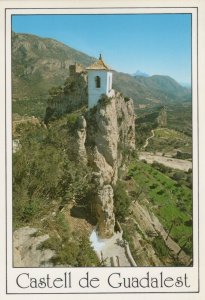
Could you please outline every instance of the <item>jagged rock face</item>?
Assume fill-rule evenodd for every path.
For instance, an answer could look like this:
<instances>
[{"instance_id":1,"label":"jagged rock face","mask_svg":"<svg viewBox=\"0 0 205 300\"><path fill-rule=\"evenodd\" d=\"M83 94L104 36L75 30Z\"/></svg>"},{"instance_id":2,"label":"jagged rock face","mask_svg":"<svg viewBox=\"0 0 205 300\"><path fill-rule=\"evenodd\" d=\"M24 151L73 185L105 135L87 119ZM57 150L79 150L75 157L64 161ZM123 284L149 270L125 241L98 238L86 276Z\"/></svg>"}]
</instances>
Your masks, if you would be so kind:
<instances>
[{"instance_id":1,"label":"jagged rock face","mask_svg":"<svg viewBox=\"0 0 205 300\"><path fill-rule=\"evenodd\" d=\"M93 162L95 167L95 171L102 177L102 180L103 184L108 184L112 182L112 179L114 175L114 170L111 165L108 164L105 158L98 150L97 146L95 146L93 153Z\"/></svg>"},{"instance_id":2,"label":"jagged rock face","mask_svg":"<svg viewBox=\"0 0 205 300\"><path fill-rule=\"evenodd\" d=\"M93 168L97 184L96 185L96 195L94 198L96 214L98 222L98 233L101 238L108 238L113 235L114 231L115 220L113 210L114 206L113 202L113 186L115 185L118 178L118 170L123 164L125 158L129 151L135 150L135 117L133 103L132 99L127 99L127 101L117 92L114 97L110 98L104 97L98 102L97 106L92 109L88 114L86 118L88 127L87 132L87 146L88 162ZM90 150L90 145L92 145L92 150Z\"/></svg>"},{"instance_id":3,"label":"jagged rock face","mask_svg":"<svg viewBox=\"0 0 205 300\"><path fill-rule=\"evenodd\" d=\"M105 238L109 237L113 235L114 231L115 220L113 210L113 189L111 185L104 185L103 187L98 189L98 192L95 200L96 214L98 221L98 233L101 238Z\"/></svg>"},{"instance_id":4,"label":"jagged rock face","mask_svg":"<svg viewBox=\"0 0 205 300\"><path fill-rule=\"evenodd\" d=\"M77 155L79 159L81 162L86 164L87 162L87 155L85 147L86 135L86 121L84 117L82 116L81 115L78 119L78 123L77 138L76 143L77 151Z\"/></svg>"},{"instance_id":5,"label":"jagged rock face","mask_svg":"<svg viewBox=\"0 0 205 300\"><path fill-rule=\"evenodd\" d=\"M95 114L95 118L96 124L94 132L92 132L92 138L96 147L95 153L94 163L98 170L100 169L102 176L107 178L106 174L109 170L110 177L108 183L114 185L118 177L118 168L122 166L123 160L128 152L135 149L135 116L134 111L133 102L130 98L127 102L119 93L116 93L114 98L108 99L106 103L102 101L99 102L97 106L97 110ZM112 172L110 171L110 167L112 168ZM104 159L100 158L101 155Z\"/></svg>"}]
</instances>

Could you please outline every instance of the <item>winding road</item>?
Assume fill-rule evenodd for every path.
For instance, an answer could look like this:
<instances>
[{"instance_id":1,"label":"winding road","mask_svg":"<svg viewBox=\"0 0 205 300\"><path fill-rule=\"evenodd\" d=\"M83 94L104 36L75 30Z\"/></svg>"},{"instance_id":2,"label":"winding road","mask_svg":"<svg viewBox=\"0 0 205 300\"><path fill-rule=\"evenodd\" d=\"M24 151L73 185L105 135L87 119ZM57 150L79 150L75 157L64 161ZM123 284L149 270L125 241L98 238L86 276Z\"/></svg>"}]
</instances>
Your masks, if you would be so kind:
<instances>
[{"instance_id":1,"label":"winding road","mask_svg":"<svg viewBox=\"0 0 205 300\"><path fill-rule=\"evenodd\" d=\"M145 143L143 147L144 149L148 146L149 142L149 140L153 138L155 136L154 131L155 130L151 130L152 134L151 136L147 138Z\"/></svg>"},{"instance_id":2,"label":"winding road","mask_svg":"<svg viewBox=\"0 0 205 300\"><path fill-rule=\"evenodd\" d=\"M169 156L164 156L160 153L155 153L144 151L143 151L139 153L139 160L146 160L148 164L149 163L151 164L155 161L166 166L171 168L180 170L188 172L187 171L190 169L192 169L192 162L187 160L173 158ZM151 130L152 134L152 135L147 138L143 147L145 150L148 145L151 138L152 139L155 135L154 130Z\"/></svg>"}]
</instances>

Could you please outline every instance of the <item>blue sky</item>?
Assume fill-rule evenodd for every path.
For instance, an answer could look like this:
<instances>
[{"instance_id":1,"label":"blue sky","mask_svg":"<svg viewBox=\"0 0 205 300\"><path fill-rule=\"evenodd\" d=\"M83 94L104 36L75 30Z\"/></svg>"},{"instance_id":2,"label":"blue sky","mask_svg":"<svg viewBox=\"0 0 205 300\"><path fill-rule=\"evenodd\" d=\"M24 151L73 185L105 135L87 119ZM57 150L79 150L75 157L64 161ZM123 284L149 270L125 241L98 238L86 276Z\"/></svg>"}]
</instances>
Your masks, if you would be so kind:
<instances>
[{"instance_id":1,"label":"blue sky","mask_svg":"<svg viewBox=\"0 0 205 300\"><path fill-rule=\"evenodd\" d=\"M53 38L66 44L91 56L98 57L101 52L105 62L115 70L131 74L138 70L145 72L151 75L157 74L162 75L168 75L180 82L191 82L191 14L135 14L131 15L20 15L12 17L12 30L19 33L29 33L38 35L42 37L48 37Z\"/></svg>"}]
</instances>

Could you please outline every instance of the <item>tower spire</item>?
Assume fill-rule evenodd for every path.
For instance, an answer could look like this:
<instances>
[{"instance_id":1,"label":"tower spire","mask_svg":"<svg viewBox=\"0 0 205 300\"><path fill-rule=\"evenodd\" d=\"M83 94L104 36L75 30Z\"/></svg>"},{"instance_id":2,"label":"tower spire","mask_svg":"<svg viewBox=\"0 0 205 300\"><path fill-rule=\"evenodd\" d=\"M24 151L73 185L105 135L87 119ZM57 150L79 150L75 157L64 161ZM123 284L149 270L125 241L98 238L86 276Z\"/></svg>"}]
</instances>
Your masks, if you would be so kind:
<instances>
[{"instance_id":1,"label":"tower spire","mask_svg":"<svg viewBox=\"0 0 205 300\"><path fill-rule=\"evenodd\" d=\"M102 60L102 56L100 52L99 60Z\"/></svg>"}]
</instances>

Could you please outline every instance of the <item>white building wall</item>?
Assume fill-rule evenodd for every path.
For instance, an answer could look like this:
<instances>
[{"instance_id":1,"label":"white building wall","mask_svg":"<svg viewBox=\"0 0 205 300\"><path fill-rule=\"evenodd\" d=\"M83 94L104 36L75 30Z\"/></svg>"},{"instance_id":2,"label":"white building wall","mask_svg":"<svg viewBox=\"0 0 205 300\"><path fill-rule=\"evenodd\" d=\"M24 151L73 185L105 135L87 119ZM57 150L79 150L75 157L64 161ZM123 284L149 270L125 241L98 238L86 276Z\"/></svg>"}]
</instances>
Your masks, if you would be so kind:
<instances>
[{"instance_id":1,"label":"white building wall","mask_svg":"<svg viewBox=\"0 0 205 300\"><path fill-rule=\"evenodd\" d=\"M88 70L88 108L92 108L95 104L96 105L102 94L106 94L108 97L112 88L112 72L111 72L104 70ZM100 78L100 86L98 89L96 86L96 76L99 76Z\"/></svg>"}]
</instances>

